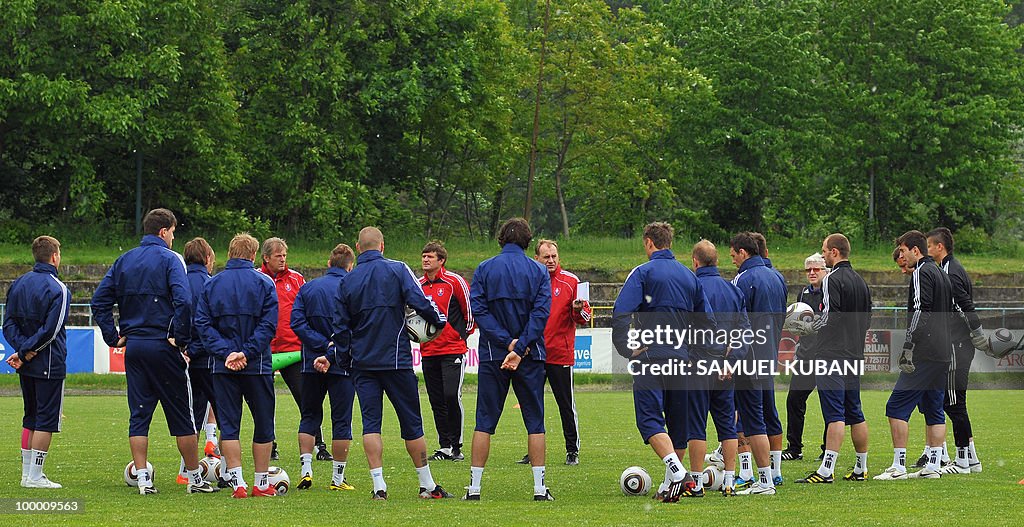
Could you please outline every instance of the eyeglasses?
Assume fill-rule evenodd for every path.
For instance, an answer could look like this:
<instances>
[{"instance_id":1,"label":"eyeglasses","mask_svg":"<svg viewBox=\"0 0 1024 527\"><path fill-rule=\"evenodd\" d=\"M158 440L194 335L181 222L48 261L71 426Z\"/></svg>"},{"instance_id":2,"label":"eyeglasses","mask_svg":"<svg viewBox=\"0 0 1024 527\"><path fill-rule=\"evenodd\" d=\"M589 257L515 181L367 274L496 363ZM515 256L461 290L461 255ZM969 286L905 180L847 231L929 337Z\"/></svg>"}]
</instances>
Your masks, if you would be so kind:
<instances>
[{"instance_id":1,"label":"eyeglasses","mask_svg":"<svg viewBox=\"0 0 1024 527\"><path fill-rule=\"evenodd\" d=\"M804 270L809 273L812 272L818 273L824 270L824 268L809 268Z\"/></svg>"}]
</instances>

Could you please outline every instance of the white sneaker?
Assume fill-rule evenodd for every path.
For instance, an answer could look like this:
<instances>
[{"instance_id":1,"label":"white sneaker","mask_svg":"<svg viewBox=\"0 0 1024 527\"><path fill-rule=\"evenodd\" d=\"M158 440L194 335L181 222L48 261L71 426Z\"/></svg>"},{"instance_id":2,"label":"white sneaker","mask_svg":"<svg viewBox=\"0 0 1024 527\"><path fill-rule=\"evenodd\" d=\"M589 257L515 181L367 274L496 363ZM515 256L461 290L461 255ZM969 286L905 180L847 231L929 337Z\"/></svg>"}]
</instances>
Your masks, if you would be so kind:
<instances>
[{"instance_id":1,"label":"white sneaker","mask_svg":"<svg viewBox=\"0 0 1024 527\"><path fill-rule=\"evenodd\" d=\"M749 488L736 492L737 495L775 495L776 491L775 487L763 486L758 482L750 486Z\"/></svg>"},{"instance_id":2,"label":"white sneaker","mask_svg":"<svg viewBox=\"0 0 1024 527\"><path fill-rule=\"evenodd\" d=\"M970 464L969 469L971 473L981 473L982 471L982 465L979 461L978 463Z\"/></svg>"},{"instance_id":3,"label":"white sneaker","mask_svg":"<svg viewBox=\"0 0 1024 527\"><path fill-rule=\"evenodd\" d=\"M929 468L925 468L916 472L908 474L907 478L914 479L936 479L941 478L941 471L937 471Z\"/></svg>"},{"instance_id":4,"label":"white sneaker","mask_svg":"<svg viewBox=\"0 0 1024 527\"><path fill-rule=\"evenodd\" d=\"M962 467L954 463L953 464L947 465L941 468L939 472L942 474L970 474L971 472L970 467Z\"/></svg>"},{"instance_id":5,"label":"white sneaker","mask_svg":"<svg viewBox=\"0 0 1024 527\"><path fill-rule=\"evenodd\" d=\"M22 486L26 488L37 488L56 489L63 488L60 484L49 480L44 474L38 479L33 479L27 478Z\"/></svg>"},{"instance_id":6,"label":"white sneaker","mask_svg":"<svg viewBox=\"0 0 1024 527\"><path fill-rule=\"evenodd\" d=\"M705 457L705 465L714 465L723 470L725 466L724 459L720 454L716 452L709 453Z\"/></svg>"},{"instance_id":7,"label":"white sneaker","mask_svg":"<svg viewBox=\"0 0 1024 527\"><path fill-rule=\"evenodd\" d=\"M896 466L890 466L883 472L873 477L872 479L885 481L892 480L902 480L908 478L908 473L904 467Z\"/></svg>"}]
</instances>

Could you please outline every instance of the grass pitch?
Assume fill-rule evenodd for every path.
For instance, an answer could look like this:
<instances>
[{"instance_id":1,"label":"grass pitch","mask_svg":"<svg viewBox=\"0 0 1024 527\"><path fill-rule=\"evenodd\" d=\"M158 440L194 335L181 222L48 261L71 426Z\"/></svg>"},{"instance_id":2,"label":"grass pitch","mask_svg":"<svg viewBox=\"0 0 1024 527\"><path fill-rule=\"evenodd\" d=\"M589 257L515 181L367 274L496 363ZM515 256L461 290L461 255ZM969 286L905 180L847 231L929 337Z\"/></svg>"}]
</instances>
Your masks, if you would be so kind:
<instances>
[{"instance_id":1,"label":"grass pitch","mask_svg":"<svg viewBox=\"0 0 1024 527\"><path fill-rule=\"evenodd\" d=\"M227 492L193 497L173 483L179 460L160 413L152 426L150 454L160 495L142 497L122 482L122 470L130 458L126 438L128 412L124 396L79 395L66 397L64 431L56 436L45 471L65 487L55 492L20 488L18 438L21 410L20 397L0 397L6 439L0 447L0 498L84 499L84 514L34 514L32 524L241 525L643 525L694 523L733 525L1021 525L1024 521L1024 485L1016 484L1024 475L1024 458L1018 439L1024 392L995 390L970 393L970 408L984 473L931 480L796 485L791 482L818 467L814 459L822 429L816 394L810 399L804 441L807 460L783 462L785 482L776 496L723 498L718 493L676 504L657 504L648 497L626 498L618 489L619 473L634 464L646 467L656 482L663 476L663 465L641 441L634 425L631 393L621 391L578 391L577 399L583 447L580 466L565 467L561 431L553 399L548 395L548 481L557 502L533 503L531 470L513 462L526 452L521 420L509 397L483 480L483 502L418 500L417 479L406 454L389 404L385 416L385 474L389 487L389 502L374 502L369 499L372 486L358 436L354 442L346 475L357 491L329 492L330 463L314 461L314 488L273 499L231 500ZM869 471L874 475L890 464L892 451L883 407L889 392L869 391L862 395L871 431ZM297 483L299 468L295 433L299 415L289 396L279 393L276 423L283 466ZM468 451L466 463L431 462L434 479L460 497L469 477ZM916 459L922 447L923 421L916 415L912 422L908 459ZM472 430L476 393L465 393L467 444ZM838 465L843 473L853 464L853 449L847 436ZM421 396L428 444L436 441L425 395ZM243 462L246 480L252 484L252 461L246 457ZM785 411L785 391L777 395L781 414ZM242 436L252 433L251 421L245 420ZM23 522L30 519L7 515L10 521Z\"/></svg>"}]
</instances>

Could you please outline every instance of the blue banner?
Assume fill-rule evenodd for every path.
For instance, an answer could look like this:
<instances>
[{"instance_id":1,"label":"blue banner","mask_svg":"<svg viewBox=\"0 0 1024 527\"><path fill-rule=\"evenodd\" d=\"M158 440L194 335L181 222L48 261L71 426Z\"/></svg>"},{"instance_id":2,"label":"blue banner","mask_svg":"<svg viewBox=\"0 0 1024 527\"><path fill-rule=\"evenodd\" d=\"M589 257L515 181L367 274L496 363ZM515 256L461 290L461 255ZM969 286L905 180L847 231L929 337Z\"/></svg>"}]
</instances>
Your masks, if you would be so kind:
<instances>
[{"instance_id":1,"label":"blue banner","mask_svg":"<svg viewBox=\"0 0 1024 527\"><path fill-rule=\"evenodd\" d=\"M66 363L67 367L67 373L92 373L94 369L94 328L74 328L67 330L67 342L68 354ZM7 357L17 352L0 334L0 374L16 373L6 362Z\"/></svg>"}]
</instances>

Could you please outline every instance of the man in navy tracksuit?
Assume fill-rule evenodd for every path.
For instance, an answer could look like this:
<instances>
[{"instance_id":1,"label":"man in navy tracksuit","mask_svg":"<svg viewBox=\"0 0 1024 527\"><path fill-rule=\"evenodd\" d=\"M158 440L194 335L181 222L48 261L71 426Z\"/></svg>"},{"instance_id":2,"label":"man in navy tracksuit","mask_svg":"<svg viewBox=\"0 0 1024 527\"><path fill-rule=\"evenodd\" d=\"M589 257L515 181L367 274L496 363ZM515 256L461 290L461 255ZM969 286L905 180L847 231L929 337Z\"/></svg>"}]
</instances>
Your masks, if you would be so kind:
<instances>
[{"instance_id":1,"label":"man in navy tracksuit","mask_svg":"<svg viewBox=\"0 0 1024 527\"><path fill-rule=\"evenodd\" d=\"M193 414L196 430L204 429L206 437L204 452L207 456L219 457L215 420L216 410L211 373L212 357L204 348L196 327L193 325L187 351L189 359L189 377L193 401ZM216 254L205 239L198 237L186 243L183 254L186 263L188 284L191 292L193 313L204 288L211 276Z\"/></svg>"},{"instance_id":2,"label":"man in navy tracksuit","mask_svg":"<svg viewBox=\"0 0 1024 527\"><path fill-rule=\"evenodd\" d=\"M470 294L470 305L480 332L478 398L471 457L471 478L464 500L479 500L483 473L489 453L491 436L495 433L510 385L517 396L528 436L528 450L534 478L534 499L538 501L554 500L545 483L545 448L544 403L545 365L544 329L550 312L551 294L549 274L545 266L524 254L533 236L530 227L524 218L513 218L506 221L499 230L498 237L501 253L479 264L474 274Z\"/></svg>"},{"instance_id":3,"label":"man in navy tracksuit","mask_svg":"<svg viewBox=\"0 0 1024 527\"><path fill-rule=\"evenodd\" d=\"M749 359L762 366L778 361L778 349L786 308L786 286L777 271L767 267L759 251L757 240L752 233L743 232L734 236L730 242L730 256L739 269L733 283L741 290L752 329L764 332L764 338L756 340L751 346ZM782 482L781 470L782 428L775 404L773 378L769 375L758 375L756 370L750 375L737 375L736 380L736 398L737 408L744 435L749 442L758 471L758 480L736 494L774 494L776 485Z\"/></svg>"},{"instance_id":4,"label":"man in navy tracksuit","mask_svg":"<svg viewBox=\"0 0 1024 527\"><path fill-rule=\"evenodd\" d=\"M412 270L405 263L383 258L384 242L382 232L374 227L365 227L360 231L357 245L358 265L341 283L335 328L350 328L355 390L361 406L364 445L374 486L372 499L387 500L387 493L383 473L381 426L384 394L388 396L397 413L403 438L418 475L420 486L420 497L426 499L453 497L433 480L428 463L419 402L418 381L413 371L410 340L405 330L405 307L410 306L427 322L439 328L446 324L446 320L434 303L425 296Z\"/></svg>"},{"instance_id":5,"label":"man in navy tracksuit","mask_svg":"<svg viewBox=\"0 0 1024 527\"><path fill-rule=\"evenodd\" d=\"M699 375L694 377L694 386L688 393L689 405L688 446L690 451L691 473L701 473L706 449L706 423L709 410L715 426L721 450L718 456L725 468L721 492L727 498L735 494L734 482L738 441L735 419L734 381L730 378L720 378L716 375ZM750 325L745 309L743 296L737 287L720 275L718 267L718 252L714 244L707 240L702 240L693 247L692 260L696 276L715 314L716 322L721 329L729 331L750 331ZM701 358L708 360L741 359L746 355L747 347L737 340L738 347L722 350L723 355L710 356L702 349Z\"/></svg>"},{"instance_id":6,"label":"man in navy tracksuit","mask_svg":"<svg viewBox=\"0 0 1024 527\"><path fill-rule=\"evenodd\" d=\"M249 407L254 426L252 442L255 482L251 497L272 497L276 495L275 488L269 485L268 471L274 433L274 417L275 401L270 343L275 334L278 317L278 305L276 289L271 279L254 268L254 259L260 243L249 234L238 234L231 240L225 269L209 280L196 304L195 324L205 349L213 356L212 377L219 423L222 431L221 446L224 462L224 475L233 487L233 498L246 498L248 489L241 470L240 429L243 399Z\"/></svg>"},{"instance_id":7,"label":"man in navy tracksuit","mask_svg":"<svg viewBox=\"0 0 1024 527\"><path fill-rule=\"evenodd\" d=\"M304 284L295 299L290 318L290 326L302 343L301 417L298 434L301 468L301 479L296 488L305 490L312 487L312 465L313 451L323 419L323 402L326 395L330 396L332 426L333 474L329 490L355 490L345 479L344 472L352 438L351 425L354 389L351 377L351 355L349 347L349 333L347 328L338 328L337 332L333 325L341 282L352 269L355 257L351 247L339 243L331 252L328 270L323 276Z\"/></svg>"},{"instance_id":8,"label":"man in navy tracksuit","mask_svg":"<svg viewBox=\"0 0 1024 527\"><path fill-rule=\"evenodd\" d=\"M61 488L60 484L49 480L42 471L53 434L61 430L61 409L63 405L63 389L66 372L66 337L65 326L70 303L70 294L67 287L56 277L61 258L60 243L52 237L40 236L33 241L32 250L35 263L33 270L23 275L13 282L8 291L3 328L4 337L13 348L7 362L19 375L24 404L23 428L28 430L28 444L23 444L21 486L28 488Z\"/></svg>"},{"instance_id":9,"label":"man in navy tracksuit","mask_svg":"<svg viewBox=\"0 0 1024 527\"><path fill-rule=\"evenodd\" d=\"M139 246L118 258L107 272L93 295L92 310L105 342L112 347L124 347L128 405L130 410L129 442L138 476L140 494L156 494L156 490L147 467L148 431L157 403L162 405L170 434L175 437L190 481L186 488L187 493L217 491L203 480L198 467L197 440L186 361L182 349L189 344L191 325L191 295L186 275L186 266L181 256L171 250L176 222L174 214L166 209L159 208L149 211L143 220L144 236ZM119 328L114 324L113 304L119 307Z\"/></svg>"},{"instance_id":10,"label":"man in navy tracksuit","mask_svg":"<svg viewBox=\"0 0 1024 527\"><path fill-rule=\"evenodd\" d=\"M663 330L680 331L686 329L715 329L714 317L702 287L694 273L677 260L671 250L675 230L668 223L657 222L646 225L643 235L644 248L649 261L634 268L627 278L614 304L613 313L612 342L618 354L630 360L628 368L633 376L633 393L636 423L645 444L649 444L666 466L665 480L654 498L673 503L683 493L686 474L677 452L685 450L687 438L688 384L685 372L665 374L641 369L645 366L677 366L690 361L691 345L700 343L692 340L648 343L631 335L636 333ZM685 489L689 495L697 489Z\"/></svg>"}]
</instances>

